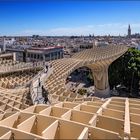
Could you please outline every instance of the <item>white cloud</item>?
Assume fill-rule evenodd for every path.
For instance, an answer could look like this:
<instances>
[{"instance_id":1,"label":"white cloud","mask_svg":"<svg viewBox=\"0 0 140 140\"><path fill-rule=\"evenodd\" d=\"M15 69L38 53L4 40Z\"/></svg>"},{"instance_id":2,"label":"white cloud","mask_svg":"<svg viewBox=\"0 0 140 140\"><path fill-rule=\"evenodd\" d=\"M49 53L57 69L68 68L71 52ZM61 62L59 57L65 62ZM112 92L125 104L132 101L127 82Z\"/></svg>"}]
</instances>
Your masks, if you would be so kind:
<instances>
[{"instance_id":1,"label":"white cloud","mask_svg":"<svg viewBox=\"0 0 140 140\"><path fill-rule=\"evenodd\" d=\"M128 23L123 24L121 23L109 23L107 24L90 25L89 25L77 27L71 28L73 27L65 27L55 28L47 30L35 30L37 29L33 30L33 29L23 31L22 34L29 35L37 34L42 35L61 35L59 36L64 35L87 35L95 33L93 34L98 35L103 35L107 34L114 35L120 35L118 34L122 35L127 34ZM133 33L138 32L140 32L140 23L134 23L136 24L131 24L132 31Z\"/></svg>"},{"instance_id":2,"label":"white cloud","mask_svg":"<svg viewBox=\"0 0 140 140\"><path fill-rule=\"evenodd\" d=\"M44 34L48 32L43 30L30 29L29 30L25 30L20 33L27 35L40 34Z\"/></svg>"},{"instance_id":3,"label":"white cloud","mask_svg":"<svg viewBox=\"0 0 140 140\"><path fill-rule=\"evenodd\" d=\"M48 32L48 34L52 34L53 36L53 34L57 35L61 34L59 35L81 35L85 34L86 35L93 32L91 31L95 28L88 26L83 26L81 27L77 27L71 28L73 27L64 28L60 28L50 29Z\"/></svg>"},{"instance_id":4,"label":"white cloud","mask_svg":"<svg viewBox=\"0 0 140 140\"><path fill-rule=\"evenodd\" d=\"M137 24L132 24L132 26L136 28L140 28L140 23L135 23Z\"/></svg>"}]
</instances>

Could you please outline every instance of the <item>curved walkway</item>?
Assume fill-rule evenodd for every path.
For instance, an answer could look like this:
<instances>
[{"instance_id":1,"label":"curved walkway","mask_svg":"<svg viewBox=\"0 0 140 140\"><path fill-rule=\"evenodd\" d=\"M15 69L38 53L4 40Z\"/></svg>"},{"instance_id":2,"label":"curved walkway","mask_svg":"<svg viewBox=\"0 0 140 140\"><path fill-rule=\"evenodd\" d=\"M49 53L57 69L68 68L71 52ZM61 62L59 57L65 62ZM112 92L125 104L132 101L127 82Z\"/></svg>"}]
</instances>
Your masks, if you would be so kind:
<instances>
[{"instance_id":1,"label":"curved walkway","mask_svg":"<svg viewBox=\"0 0 140 140\"><path fill-rule=\"evenodd\" d=\"M44 84L48 77L52 74L53 70L53 67L48 67L48 71L46 73L44 68L38 75L36 75L32 81L30 88L30 92L33 104L43 104L44 102L44 97L42 95L43 90L42 92L42 85L44 88Z\"/></svg>"}]
</instances>

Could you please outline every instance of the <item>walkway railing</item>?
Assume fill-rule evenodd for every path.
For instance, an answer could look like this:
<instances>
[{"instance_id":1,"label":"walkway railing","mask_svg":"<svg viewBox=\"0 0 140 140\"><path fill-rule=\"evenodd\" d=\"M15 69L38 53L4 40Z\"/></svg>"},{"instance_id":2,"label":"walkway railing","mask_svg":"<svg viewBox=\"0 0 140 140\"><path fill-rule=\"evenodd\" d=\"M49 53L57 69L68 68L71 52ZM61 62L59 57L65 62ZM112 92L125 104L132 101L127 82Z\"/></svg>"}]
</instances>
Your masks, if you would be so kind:
<instances>
[{"instance_id":1,"label":"walkway railing","mask_svg":"<svg viewBox=\"0 0 140 140\"><path fill-rule=\"evenodd\" d=\"M29 62L31 63L21 63L14 65L10 66L12 65L8 66L4 66L0 67L0 73L10 72L15 71L26 69L29 69L38 67L42 67L44 64L44 62L39 62L33 63Z\"/></svg>"},{"instance_id":2,"label":"walkway railing","mask_svg":"<svg viewBox=\"0 0 140 140\"><path fill-rule=\"evenodd\" d=\"M41 72L37 73L39 74L35 76L32 81L30 87L30 91L31 97L33 104L38 104L42 103L43 105L44 101L44 97L42 95L42 84L43 86L48 77L52 74L53 70L53 68L48 67L48 69L47 73L45 73L45 69L44 68ZM40 80L40 86L39 83L39 78Z\"/></svg>"}]
</instances>

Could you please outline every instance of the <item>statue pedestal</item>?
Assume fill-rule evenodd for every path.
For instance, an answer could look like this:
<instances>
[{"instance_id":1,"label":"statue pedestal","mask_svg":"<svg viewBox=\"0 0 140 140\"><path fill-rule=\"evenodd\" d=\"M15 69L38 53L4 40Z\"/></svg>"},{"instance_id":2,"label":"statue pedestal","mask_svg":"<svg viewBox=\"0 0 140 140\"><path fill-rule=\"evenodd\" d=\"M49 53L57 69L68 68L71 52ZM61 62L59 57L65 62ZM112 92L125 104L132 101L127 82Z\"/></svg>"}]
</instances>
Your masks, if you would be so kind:
<instances>
[{"instance_id":1,"label":"statue pedestal","mask_svg":"<svg viewBox=\"0 0 140 140\"><path fill-rule=\"evenodd\" d=\"M96 88L95 89L95 94L93 94L97 97L102 98L106 98L110 97L110 88L109 87L104 90L100 90Z\"/></svg>"}]
</instances>

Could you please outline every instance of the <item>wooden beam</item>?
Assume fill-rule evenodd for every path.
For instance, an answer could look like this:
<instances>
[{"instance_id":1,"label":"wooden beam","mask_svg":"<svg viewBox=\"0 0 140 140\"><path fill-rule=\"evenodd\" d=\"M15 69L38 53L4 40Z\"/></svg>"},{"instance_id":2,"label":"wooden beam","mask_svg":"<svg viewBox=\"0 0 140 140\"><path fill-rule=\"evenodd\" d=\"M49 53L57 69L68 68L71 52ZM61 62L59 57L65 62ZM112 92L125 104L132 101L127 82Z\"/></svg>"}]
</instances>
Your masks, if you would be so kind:
<instances>
[{"instance_id":1,"label":"wooden beam","mask_svg":"<svg viewBox=\"0 0 140 140\"><path fill-rule=\"evenodd\" d=\"M130 119L129 106L129 100L130 99L126 98L125 105L125 115L124 128L124 134L129 137L130 137Z\"/></svg>"}]
</instances>

